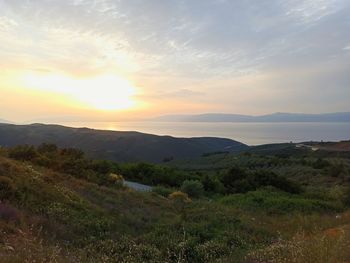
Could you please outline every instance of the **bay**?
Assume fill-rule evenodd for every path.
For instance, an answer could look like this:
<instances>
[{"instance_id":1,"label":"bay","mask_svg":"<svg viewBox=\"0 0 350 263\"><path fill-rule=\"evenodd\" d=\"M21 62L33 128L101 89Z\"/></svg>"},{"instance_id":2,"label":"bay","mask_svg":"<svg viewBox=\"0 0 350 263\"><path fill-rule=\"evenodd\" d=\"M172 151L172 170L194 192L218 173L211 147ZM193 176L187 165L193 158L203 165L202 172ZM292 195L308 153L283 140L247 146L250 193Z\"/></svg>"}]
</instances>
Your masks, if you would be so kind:
<instances>
[{"instance_id":1,"label":"bay","mask_svg":"<svg viewBox=\"0 0 350 263\"><path fill-rule=\"evenodd\" d=\"M350 139L350 123L340 122L333 122L327 123L323 122L315 123L316 122L308 123L302 122L298 123L294 122L284 123L240 123L218 122L63 122L62 125L73 127L85 127L103 130L130 131L135 131L159 135L168 135L178 137L220 137L233 139L249 145L255 145L273 143L313 141L337 141Z\"/></svg>"}]
</instances>

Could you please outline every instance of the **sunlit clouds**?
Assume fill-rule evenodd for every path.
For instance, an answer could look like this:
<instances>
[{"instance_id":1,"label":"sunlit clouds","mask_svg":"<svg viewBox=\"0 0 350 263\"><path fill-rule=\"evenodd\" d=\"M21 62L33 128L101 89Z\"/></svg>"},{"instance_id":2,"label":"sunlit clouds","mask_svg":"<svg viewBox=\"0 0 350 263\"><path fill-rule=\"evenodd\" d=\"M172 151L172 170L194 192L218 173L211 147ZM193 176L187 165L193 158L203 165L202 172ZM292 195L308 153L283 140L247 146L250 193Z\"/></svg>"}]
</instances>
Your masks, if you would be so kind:
<instances>
[{"instance_id":1,"label":"sunlit clouds","mask_svg":"<svg viewBox=\"0 0 350 263\"><path fill-rule=\"evenodd\" d=\"M141 118L164 114L218 112L250 114L261 114L279 111L300 112L325 112L348 111L350 72L350 2L346 0L307 0L235 1L213 0L176 1L152 0L147 1L135 0L0 0L0 92L6 99L0 98L0 118L27 120L63 115L94 118L104 115L103 119ZM22 104L16 104L20 97Z\"/></svg>"},{"instance_id":2,"label":"sunlit clouds","mask_svg":"<svg viewBox=\"0 0 350 263\"><path fill-rule=\"evenodd\" d=\"M97 110L124 110L136 106L136 103L132 97L136 94L136 90L127 80L111 75L105 75L87 78L75 79L64 76L49 74L32 74L34 73L24 75L21 80L23 86L26 86L31 89L35 89L50 92L54 94L62 94L70 98L77 103L84 107L91 107Z\"/></svg>"}]
</instances>

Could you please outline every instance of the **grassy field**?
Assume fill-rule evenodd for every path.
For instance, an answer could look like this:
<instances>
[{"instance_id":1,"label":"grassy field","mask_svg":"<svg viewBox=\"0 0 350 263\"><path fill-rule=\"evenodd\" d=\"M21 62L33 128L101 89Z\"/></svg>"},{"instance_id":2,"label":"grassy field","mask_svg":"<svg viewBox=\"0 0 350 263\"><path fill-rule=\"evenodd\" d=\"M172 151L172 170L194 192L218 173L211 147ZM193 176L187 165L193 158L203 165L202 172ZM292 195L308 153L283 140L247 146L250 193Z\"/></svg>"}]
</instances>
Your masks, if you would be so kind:
<instances>
[{"instance_id":1,"label":"grassy field","mask_svg":"<svg viewBox=\"0 0 350 263\"><path fill-rule=\"evenodd\" d=\"M319 160L317 156L302 156L278 157L271 155L264 156L252 154L225 156L243 167L251 167L246 174L257 182L252 171L264 168L258 166L263 164L280 174L285 170L289 178L301 178L304 171L307 178L302 183L302 192L290 193L269 185L262 185L246 192L208 192L204 190L199 197L189 197L184 193L173 194L143 193L135 192L112 180L108 170L104 170L102 166L87 160L83 166L79 166L83 159L77 157L76 153L55 150L50 153L53 157L43 161L43 157L49 157L48 153L38 149L39 155L25 159L18 151L2 149L0 155L0 261L5 263L20 262L239 262L245 263L270 262L305 262L344 263L350 260L350 215L347 201L348 159L331 157ZM199 179L207 174L225 174L225 167L216 170L200 168L187 176L193 177L200 170ZM344 163L339 177L328 175L329 167L338 162ZM115 171L136 172L135 168L114 166ZM171 188L164 183L163 188L171 193L181 190L176 184ZM220 163L221 155L202 157L211 159L213 163ZM147 166L149 177L160 172L151 173L151 168ZM183 167L179 173L188 174ZM74 161L66 157L75 155ZM291 173L295 168L299 173ZM163 171L168 168L156 168Z\"/></svg>"}]
</instances>

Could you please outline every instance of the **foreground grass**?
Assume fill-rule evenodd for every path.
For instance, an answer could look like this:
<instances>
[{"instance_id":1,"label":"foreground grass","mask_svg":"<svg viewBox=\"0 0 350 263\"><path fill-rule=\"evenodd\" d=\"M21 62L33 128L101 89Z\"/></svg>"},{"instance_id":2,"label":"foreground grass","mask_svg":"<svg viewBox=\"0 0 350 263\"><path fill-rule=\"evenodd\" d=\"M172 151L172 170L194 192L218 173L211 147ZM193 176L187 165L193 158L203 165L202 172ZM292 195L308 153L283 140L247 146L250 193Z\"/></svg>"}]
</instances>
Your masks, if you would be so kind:
<instances>
[{"instance_id":1,"label":"foreground grass","mask_svg":"<svg viewBox=\"0 0 350 263\"><path fill-rule=\"evenodd\" d=\"M0 204L0 262L171 262L320 262L345 262L347 258L350 218L338 202L276 192L259 191L229 196L216 200L199 199L185 205L183 210L178 210L170 199L159 196L153 193L137 193L118 186L106 187L24 162L18 162L0 156L0 172L2 186L7 185L2 191L8 198Z\"/></svg>"},{"instance_id":2,"label":"foreground grass","mask_svg":"<svg viewBox=\"0 0 350 263\"><path fill-rule=\"evenodd\" d=\"M287 263L311 263L315 262L324 263L340 263L345 262L350 259L350 255L349 251L350 245L350 235L348 225L336 228L331 228L323 232L315 233L311 235L304 232L298 232L291 240L279 240L265 248L251 252L247 257L256 262Z\"/></svg>"}]
</instances>

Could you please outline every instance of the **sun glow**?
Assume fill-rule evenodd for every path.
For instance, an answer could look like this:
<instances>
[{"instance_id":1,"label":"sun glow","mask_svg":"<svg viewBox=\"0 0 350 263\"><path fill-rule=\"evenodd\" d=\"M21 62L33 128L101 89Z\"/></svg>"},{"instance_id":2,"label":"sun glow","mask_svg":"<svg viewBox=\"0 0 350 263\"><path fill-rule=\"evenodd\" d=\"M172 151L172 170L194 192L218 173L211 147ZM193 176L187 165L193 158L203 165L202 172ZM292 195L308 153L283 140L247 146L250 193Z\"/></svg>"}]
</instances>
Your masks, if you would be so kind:
<instances>
[{"instance_id":1,"label":"sun glow","mask_svg":"<svg viewBox=\"0 0 350 263\"><path fill-rule=\"evenodd\" d=\"M73 78L62 75L40 74L26 74L23 79L23 85L32 89L37 89L48 92L52 92L67 96L69 97L81 105L85 107L108 111L121 110L129 109L137 105L133 97L136 93L136 88L127 80L115 75L103 75L91 78Z\"/></svg>"}]
</instances>

